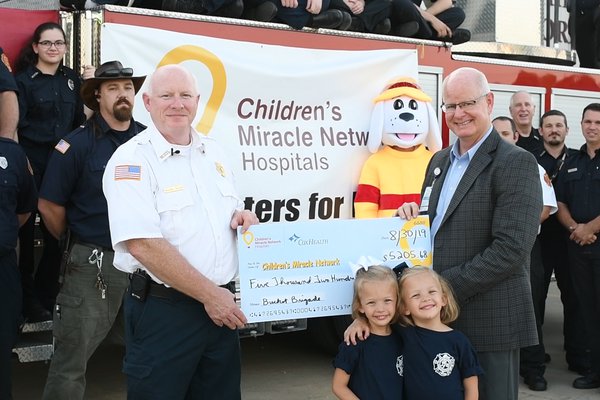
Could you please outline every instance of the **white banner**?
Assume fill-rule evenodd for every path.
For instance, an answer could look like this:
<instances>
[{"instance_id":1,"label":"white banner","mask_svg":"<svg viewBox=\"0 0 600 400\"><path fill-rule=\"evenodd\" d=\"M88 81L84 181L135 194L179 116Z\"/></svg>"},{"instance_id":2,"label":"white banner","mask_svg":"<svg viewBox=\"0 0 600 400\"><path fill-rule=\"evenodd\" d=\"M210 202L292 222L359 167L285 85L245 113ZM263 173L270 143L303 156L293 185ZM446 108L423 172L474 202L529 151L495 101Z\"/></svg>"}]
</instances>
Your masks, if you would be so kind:
<instances>
[{"instance_id":1,"label":"white banner","mask_svg":"<svg viewBox=\"0 0 600 400\"><path fill-rule=\"evenodd\" d=\"M352 217L353 195L363 163L369 154L366 145L373 98L380 93L391 78L402 76L418 79L416 50L341 51L279 46L186 34L137 26L105 24L102 30L101 47L102 61L120 60L125 67L133 67L135 75L150 74L161 64L181 63L193 72L197 79L201 102L196 122L198 130L214 137L228 150L235 172L238 190L247 207L256 212L262 222L271 222ZM134 117L147 125L152 124L140 98L145 86L137 96Z\"/></svg>"}]
</instances>

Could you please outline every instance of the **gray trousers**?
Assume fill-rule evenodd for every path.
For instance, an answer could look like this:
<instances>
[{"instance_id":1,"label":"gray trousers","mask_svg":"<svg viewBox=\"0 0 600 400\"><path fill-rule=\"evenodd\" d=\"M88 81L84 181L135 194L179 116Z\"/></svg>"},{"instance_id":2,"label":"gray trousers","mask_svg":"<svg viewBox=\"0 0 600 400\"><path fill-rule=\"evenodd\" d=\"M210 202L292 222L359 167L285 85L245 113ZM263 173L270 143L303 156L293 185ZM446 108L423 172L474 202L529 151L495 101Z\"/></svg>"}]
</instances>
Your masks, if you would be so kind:
<instances>
[{"instance_id":1,"label":"gray trousers","mask_svg":"<svg viewBox=\"0 0 600 400\"><path fill-rule=\"evenodd\" d=\"M512 350L491 352L477 352L478 358L484 371L484 375L479 377L479 400L518 400L519 378L519 349Z\"/></svg>"},{"instance_id":2,"label":"gray trousers","mask_svg":"<svg viewBox=\"0 0 600 400\"><path fill-rule=\"evenodd\" d=\"M124 294L129 282L127 274L115 269L112 263L114 255L113 251L104 251L102 269L104 280L107 286L105 299L102 299L101 293L96 286L98 269L96 264L90 264L88 260L94 248L76 243L72 249L63 284L57 297L53 320L54 350L42 399L53 400L78 400L84 398L86 382L85 377L88 360L110 331L113 324L118 324L123 331L123 318L120 311ZM119 320L115 322L119 313Z\"/></svg>"}]
</instances>

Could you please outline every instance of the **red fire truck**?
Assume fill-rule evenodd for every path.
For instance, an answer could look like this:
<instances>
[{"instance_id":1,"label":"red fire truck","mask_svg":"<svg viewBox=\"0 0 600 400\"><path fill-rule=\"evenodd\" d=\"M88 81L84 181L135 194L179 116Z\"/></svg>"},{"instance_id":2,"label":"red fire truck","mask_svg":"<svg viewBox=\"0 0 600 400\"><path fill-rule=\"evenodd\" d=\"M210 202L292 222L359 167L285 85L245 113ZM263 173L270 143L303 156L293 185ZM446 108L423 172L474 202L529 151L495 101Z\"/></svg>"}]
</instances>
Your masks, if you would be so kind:
<instances>
[{"instance_id":1,"label":"red fire truck","mask_svg":"<svg viewBox=\"0 0 600 400\"><path fill-rule=\"evenodd\" d=\"M253 50L268 47L273 51L281 50L282 57L288 57L288 49L307 49L346 53L359 52L407 50L413 52L418 62L418 80L424 91L430 95L441 125L444 145L451 144L454 138L443 121L441 110L441 84L444 77L457 68L467 66L479 69L486 74L495 97L494 115L509 115L508 106L510 96L519 89L532 93L538 118L534 118L534 126L542 113L550 109L558 109L566 114L572 128L566 142L571 147L578 147L584 142L578 125L583 107L592 102L600 101L600 73L594 70L573 67L575 57L572 52L556 48L519 46L502 43L472 42L453 47L446 43L360 33L306 29L295 31L285 25L112 6L99 9L73 13L1 9L0 18L4 33L1 45L11 60L15 60L18 52L38 24L50 20L61 22L68 36L69 50L65 63L77 69L86 64L98 65L107 59L105 53L112 55L117 44L109 33L117 26L127 32L151 30L156 40L162 40L162 35L181 35L186 38L195 36L202 43L224 40L241 44ZM279 171L282 180L264 179L266 171L260 168L246 170L245 164L239 167L244 170L243 179L255 191L246 205L256 211L262 223L308 219L352 218L352 198L360 166L368 154L364 142L355 145L362 154L344 194L335 198L345 205L338 211L310 217L295 209L292 200L315 195L310 185L298 187L298 182ZM279 333L308 328L324 348L335 349L348 322L348 317L322 317L309 320L289 320L250 324L245 331L245 335L259 335L265 333ZM16 351L23 362L50 358L52 349L47 335L42 339L35 337L23 342ZM153 51L155 46L151 37L116 53L127 57L126 65L133 65L138 72L137 61ZM24 332L52 329L50 323L26 324ZM282 81L272 81L269 94L286 89ZM333 153L347 150L340 148L340 130L337 145L319 151ZM320 181L312 176L318 189L326 194L328 181ZM278 197L261 194L270 190L267 186L278 186L280 190ZM239 52L240 64L254 61L243 59L245 52ZM311 87L307 80L306 89L318 92L320 88ZM262 121L262 129L268 129L268 121ZM316 177L323 173L314 171ZM281 151L296 151L290 148ZM344 111L351 114L354 109Z\"/></svg>"}]
</instances>

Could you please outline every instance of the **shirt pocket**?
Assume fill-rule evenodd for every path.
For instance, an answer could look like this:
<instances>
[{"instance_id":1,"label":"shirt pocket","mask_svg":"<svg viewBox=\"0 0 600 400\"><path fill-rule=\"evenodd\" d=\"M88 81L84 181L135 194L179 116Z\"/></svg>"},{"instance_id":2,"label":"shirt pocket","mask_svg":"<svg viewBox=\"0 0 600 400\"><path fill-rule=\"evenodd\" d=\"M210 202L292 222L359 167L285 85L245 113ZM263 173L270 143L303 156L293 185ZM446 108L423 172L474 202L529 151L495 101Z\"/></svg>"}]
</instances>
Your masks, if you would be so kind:
<instances>
[{"instance_id":1,"label":"shirt pocket","mask_svg":"<svg viewBox=\"0 0 600 400\"><path fill-rule=\"evenodd\" d=\"M89 180L89 184L93 185L95 189L102 191L102 178L105 170L106 164L106 160L101 159L97 157L93 157L88 160L88 168L90 176L94 178Z\"/></svg>"},{"instance_id":2,"label":"shirt pocket","mask_svg":"<svg viewBox=\"0 0 600 400\"><path fill-rule=\"evenodd\" d=\"M600 180L600 162L599 165L594 166L594 165L591 166L592 170L591 175L593 180L596 181Z\"/></svg>"},{"instance_id":3,"label":"shirt pocket","mask_svg":"<svg viewBox=\"0 0 600 400\"><path fill-rule=\"evenodd\" d=\"M156 204L160 219L160 227L164 237L170 241L176 238L178 231L180 232L187 222L186 219L192 215L188 211L193 205L193 200L190 192L187 189L173 190L164 189L156 195Z\"/></svg>"},{"instance_id":4,"label":"shirt pocket","mask_svg":"<svg viewBox=\"0 0 600 400\"><path fill-rule=\"evenodd\" d=\"M237 207L237 205L240 200L238 196L234 186L232 182L224 178L216 180L216 184L222 197L227 201L231 203L233 208Z\"/></svg>"},{"instance_id":5,"label":"shirt pocket","mask_svg":"<svg viewBox=\"0 0 600 400\"><path fill-rule=\"evenodd\" d=\"M237 209L241 202L241 201L237 195L235 188L230 180L225 178L217 180L216 184L220 193L222 197L224 209L232 213Z\"/></svg>"},{"instance_id":6,"label":"shirt pocket","mask_svg":"<svg viewBox=\"0 0 600 400\"><path fill-rule=\"evenodd\" d=\"M567 183L577 182L578 181L582 179L583 175L583 174L581 171L577 170L578 171L568 172L564 178L564 182Z\"/></svg>"}]
</instances>

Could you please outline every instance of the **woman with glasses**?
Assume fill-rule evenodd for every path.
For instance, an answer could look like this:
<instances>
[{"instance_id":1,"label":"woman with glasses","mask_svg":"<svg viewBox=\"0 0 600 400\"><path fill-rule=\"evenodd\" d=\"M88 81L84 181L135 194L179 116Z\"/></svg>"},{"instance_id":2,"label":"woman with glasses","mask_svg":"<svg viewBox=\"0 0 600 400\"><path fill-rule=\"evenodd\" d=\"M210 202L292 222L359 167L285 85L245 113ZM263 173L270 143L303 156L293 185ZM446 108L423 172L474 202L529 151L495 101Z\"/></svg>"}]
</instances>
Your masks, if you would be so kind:
<instances>
[{"instance_id":1,"label":"woman with glasses","mask_svg":"<svg viewBox=\"0 0 600 400\"><path fill-rule=\"evenodd\" d=\"M49 156L57 143L64 136L85 121L84 106L79 94L81 82L79 75L62 64L67 45L64 31L61 26L53 22L46 22L36 28L31 39L21 52L15 65L18 90L19 110L18 139L28 158L32 167L37 187L39 188ZM34 281L34 228L35 212L20 232L20 244L21 248L19 261L23 285L23 314L30 322L51 319L51 312L58 289L58 274L60 255L58 243L42 226L44 249Z\"/></svg>"}]
</instances>

